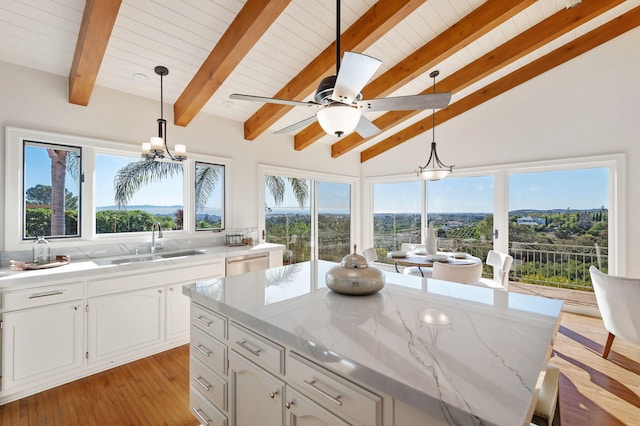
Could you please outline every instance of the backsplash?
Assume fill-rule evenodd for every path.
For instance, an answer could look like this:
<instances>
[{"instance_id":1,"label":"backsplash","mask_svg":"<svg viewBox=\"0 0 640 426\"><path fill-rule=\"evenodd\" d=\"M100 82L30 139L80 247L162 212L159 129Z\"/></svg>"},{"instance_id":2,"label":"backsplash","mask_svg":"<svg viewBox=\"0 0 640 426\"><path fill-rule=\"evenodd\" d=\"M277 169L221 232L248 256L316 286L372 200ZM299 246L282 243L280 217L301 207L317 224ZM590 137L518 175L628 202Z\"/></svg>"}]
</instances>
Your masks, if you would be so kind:
<instances>
[{"instance_id":1,"label":"backsplash","mask_svg":"<svg viewBox=\"0 0 640 426\"><path fill-rule=\"evenodd\" d=\"M89 260L99 258L121 256L135 254L144 254L150 252L150 238L145 238L138 242L124 243L104 243L71 247L73 246L56 247L55 239L50 241L50 257L54 260L56 255L69 255L72 262L77 261ZM169 251L185 249L195 249L216 246L220 246L225 244L225 235L214 235L205 239L201 238L193 239L189 238L181 239L163 239L163 251ZM24 250L22 251L8 251L0 252L0 267L4 267L8 266L10 260L29 262L33 262L33 254L32 250Z\"/></svg>"}]
</instances>

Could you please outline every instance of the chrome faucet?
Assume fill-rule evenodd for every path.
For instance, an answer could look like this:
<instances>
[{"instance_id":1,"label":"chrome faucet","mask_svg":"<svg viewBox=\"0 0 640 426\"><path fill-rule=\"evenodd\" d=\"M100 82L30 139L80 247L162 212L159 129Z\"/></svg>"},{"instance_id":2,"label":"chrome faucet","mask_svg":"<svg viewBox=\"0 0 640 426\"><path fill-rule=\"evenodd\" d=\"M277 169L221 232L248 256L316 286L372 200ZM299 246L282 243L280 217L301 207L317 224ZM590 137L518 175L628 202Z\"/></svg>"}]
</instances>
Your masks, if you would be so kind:
<instances>
[{"instance_id":1,"label":"chrome faucet","mask_svg":"<svg viewBox=\"0 0 640 426\"><path fill-rule=\"evenodd\" d=\"M163 238L162 229L160 223L156 220L152 226L152 233L151 246L150 253L154 253L156 249L156 242L155 231L157 227L158 233L158 238Z\"/></svg>"}]
</instances>

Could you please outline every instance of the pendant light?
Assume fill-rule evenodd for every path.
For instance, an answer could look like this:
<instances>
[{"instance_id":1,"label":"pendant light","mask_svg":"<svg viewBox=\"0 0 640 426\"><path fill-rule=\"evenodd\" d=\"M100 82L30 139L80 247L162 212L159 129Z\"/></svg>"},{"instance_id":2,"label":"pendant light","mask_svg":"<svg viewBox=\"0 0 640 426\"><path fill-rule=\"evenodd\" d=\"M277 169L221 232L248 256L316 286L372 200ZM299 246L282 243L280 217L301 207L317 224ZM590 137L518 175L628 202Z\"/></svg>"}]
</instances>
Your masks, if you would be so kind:
<instances>
[{"instance_id":1,"label":"pendant light","mask_svg":"<svg viewBox=\"0 0 640 426\"><path fill-rule=\"evenodd\" d=\"M424 166L419 166L419 169L416 174L423 179L429 181L434 181L442 179L446 177L451 173L454 166L447 166L442 163L439 158L436 150L435 133L435 108L432 114L432 130L433 138L431 144L431 149L429 158L427 162ZM439 73L438 69L430 73L430 77L434 79L433 90L435 94L435 80Z\"/></svg>"},{"instance_id":2,"label":"pendant light","mask_svg":"<svg viewBox=\"0 0 640 426\"><path fill-rule=\"evenodd\" d=\"M166 129L166 121L163 117L163 77L169 74L169 72L167 68L163 66L156 66L154 69L155 73L160 76L160 105L161 117L157 119L158 127L158 136L153 136L150 138L150 142L142 144L142 158L149 161L164 159L165 157L165 151L171 161L182 161L187 158L186 153L186 146L182 144L175 144L175 155L172 155L167 146Z\"/></svg>"}]
</instances>

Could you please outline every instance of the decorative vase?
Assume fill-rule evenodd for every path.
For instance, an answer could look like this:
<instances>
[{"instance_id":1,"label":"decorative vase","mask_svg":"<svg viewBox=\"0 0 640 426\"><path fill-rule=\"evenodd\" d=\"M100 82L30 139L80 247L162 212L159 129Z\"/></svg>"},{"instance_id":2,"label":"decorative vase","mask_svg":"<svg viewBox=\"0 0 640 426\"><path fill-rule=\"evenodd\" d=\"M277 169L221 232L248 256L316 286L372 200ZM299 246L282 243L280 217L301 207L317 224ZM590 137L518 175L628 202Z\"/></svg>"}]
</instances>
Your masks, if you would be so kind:
<instances>
[{"instance_id":1,"label":"decorative vase","mask_svg":"<svg viewBox=\"0 0 640 426\"><path fill-rule=\"evenodd\" d=\"M437 239L432 224L429 224L427 229L426 236L426 251L428 255L433 255L437 253Z\"/></svg>"},{"instance_id":2,"label":"decorative vase","mask_svg":"<svg viewBox=\"0 0 640 426\"><path fill-rule=\"evenodd\" d=\"M40 264L46 264L49 262L50 250L49 244L47 240L42 236L37 236L37 240L34 242L33 249L33 263Z\"/></svg>"}]
</instances>

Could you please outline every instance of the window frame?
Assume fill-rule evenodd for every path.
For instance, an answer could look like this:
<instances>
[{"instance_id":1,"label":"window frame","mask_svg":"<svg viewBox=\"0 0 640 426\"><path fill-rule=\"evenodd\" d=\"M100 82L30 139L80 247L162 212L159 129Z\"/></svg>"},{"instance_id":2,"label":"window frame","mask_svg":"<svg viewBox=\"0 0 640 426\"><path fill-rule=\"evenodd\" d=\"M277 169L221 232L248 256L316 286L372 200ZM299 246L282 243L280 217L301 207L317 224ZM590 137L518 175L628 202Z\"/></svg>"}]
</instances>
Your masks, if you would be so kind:
<instances>
[{"instance_id":1,"label":"window frame","mask_svg":"<svg viewBox=\"0 0 640 426\"><path fill-rule=\"evenodd\" d=\"M148 233L140 232L109 234L96 234L95 223L95 200L94 196L95 178L95 154L136 156L140 155L140 146L126 143L38 130L27 129L7 126L5 134L5 192L4 251L29 250L34 242L30 240L22 240L23 208L16 209L23 201L23 141L30 141L77 147L81 148L80 168L83 173L84 180L81 186L79 213L83 215L81 219L80 236L56 239L56 247L77 247L106 242L115 243L138 243L143 235L146 239ZM188 158L183 162L184 166L183 194L185 211L183 229L167 231L166 236L178 238L212 238L208 232L195 232L195 196L194 191L195 162L211 163L224 166L224 214L226 223L232 209L231 200L226 196L231 190L232 159L189 152Z\"/></svg>"},{"instance_id":2,"label":"window frame","mask_svg":"<svg viewBox=\"0 0 640 426\"><path fill-rule=\"evenodd\" d=\"M609 265L609 274L624 274L627 266L626 243L626 235L623 231L626 227L626 153L616 153L596 156L567 158L464 168L456 168L450 177L468 177L492 175L494 179L494 229L497 229L500 236L508 236L509 192L508 183L510 174L519 173L542 172L596 168L607 168L608 172L609 222L608 220L609 258L613 260ZM379 183L396 183L420 180L414 173L385 176L374 176L363 178L365 189L363 196L363 246L373 245L373 185ZM422 223L427 224L426 200L427 181L422 181ZM494 250L508 252L508 238L499 238L494 241ZM423 242L425 230L423 226L422 233Z\"/></svg>"},{"instance_id":3,"label":"window frame","mask_svg":"<svg viewBox=\"0 0 640 426\"><path fill-rule=\"evenodd\" d=\"M66 148L68 151L77 150L79 159L78 182L78 223L77 234L71 235L44 235L48 240L59 240L67 238L82 238L82 211L82 192L84 180L84 172L82 166L83 150L81 146L57 143L38 141L26 138L21 140L21 169L24 170L25 164L25 155L28 146L39 147L39 148L48 149L47 146L53 147ZM21 203L20 228L21 240L25 242L34 242L38 237L30 237L26 236L26 219L27 215L26 208L26 175L23 171L20 175L20 182L22 190L21 197Z\"/></svg>"}]
</instances>

